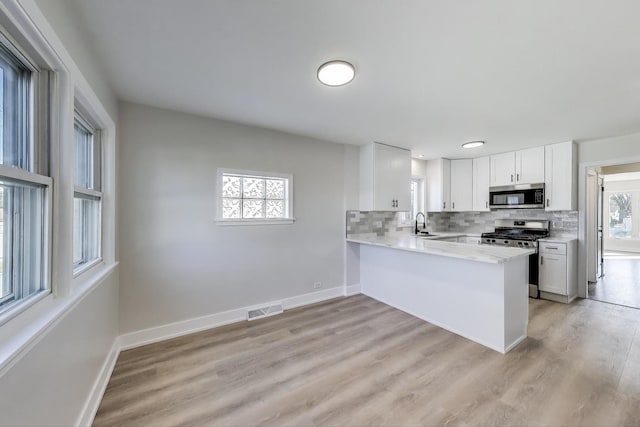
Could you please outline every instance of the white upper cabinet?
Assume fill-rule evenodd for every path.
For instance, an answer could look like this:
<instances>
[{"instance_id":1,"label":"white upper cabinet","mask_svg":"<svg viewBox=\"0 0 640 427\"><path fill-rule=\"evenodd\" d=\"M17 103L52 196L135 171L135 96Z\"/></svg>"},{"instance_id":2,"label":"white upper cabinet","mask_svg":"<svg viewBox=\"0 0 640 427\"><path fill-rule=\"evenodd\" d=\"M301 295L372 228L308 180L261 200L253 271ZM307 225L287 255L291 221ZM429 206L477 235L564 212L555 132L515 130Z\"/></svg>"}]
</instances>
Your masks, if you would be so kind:
<instances>
[{"instance_id":1,"label":"white upper cabinet","mask_svg":"<svg viewBox=\"0 0 640 427\"><path fill-rule=\"evenodd\" d=\"M544 182L545 178L545 148L542 146L518 151L515 153L516 165L516 184L536 184Z\"/></svg>"},{"instance_id":2,"label":"white upper cabinet","mask_svg":"<svg viewBox=\"0 0 640 427\"><path fill-rule=\"evenodd\" d=\"M360 209L364 211L408 211L410 207L411 163L410 150L378 143L371 143L360 148L360 185L361 189L360 200Z\"/></svg>"},{"instance_id":3,"label":"white upper cabinet","mask_svg":"<svg viewBox=\"0 0 640 427\"><path fill-rule=\"evenodd\" d=\"M426 181L427 189L427 206L426 210L429 212L442 212L451 210L451 161L447 159L435 159L427 161L427 177Z\"/></svg>"},{"instance_id":4,"label":"white upper cabinet","mask_svg":"<svg viewBox=\"0 0 640 427\"><path fill-rule=\"evenodd\" d=\"M490 156L490 168L491 186L496 186L511 185L515 183L515 152L504 153Z\"/></svg>"},{"instance_id":5,"label":"white upper cabinet","mask_svg":"<svg viewBox=\"0 0 640 427\"><path fill-rule=\"evenodd\" d=\"M551 211L576 210L577 202L577 149L575 144L571 141L567 142L549 145L545 147L545 209Z\"/></svg>"},{"instance_id":6,"label":"white upper cabinet","mask_svg":"<svg viewBox=\"0 0 640 427\"><path fill-rule=\"evenodd\" d=\"M489 211L489 198L490 176L490 157L482 157L480 158L473 159L473 211Z\"/></svg>"},{"instance_id":7,"label":"white upper cabinet","mask_svg":"<svg viewBox=\"0 0 640 427\"><path fill-rule=\"evenodd\" d=\"M473 159L461 159L459 160L451 160L451 166L450 170L451 176L450 180L451 182L451 211L457 211L464 212L473 210Z\"/></svg>"},{"instance_id":8,"label":"white upper cabinet","mask_svg":"<svg viewBox=\"0 0 640 427\"><path fill-rule=\"evenodd\" d=\"M536 147L534 148L494 155L490 156L491 168L491 186L498 186L520 184L531 184L544 182L545 176L545 147Z\"/></svg>"}]
</instances>

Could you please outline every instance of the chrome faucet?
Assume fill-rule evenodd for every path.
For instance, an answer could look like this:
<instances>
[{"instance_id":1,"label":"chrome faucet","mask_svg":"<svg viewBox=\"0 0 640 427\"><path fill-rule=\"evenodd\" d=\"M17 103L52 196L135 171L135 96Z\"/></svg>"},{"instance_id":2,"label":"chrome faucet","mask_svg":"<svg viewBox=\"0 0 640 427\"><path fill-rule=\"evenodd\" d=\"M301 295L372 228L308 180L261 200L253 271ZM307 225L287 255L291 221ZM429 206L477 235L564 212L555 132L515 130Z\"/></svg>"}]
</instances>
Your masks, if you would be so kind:
<instances>
[{"instance_id":1,"label":"chrome faucet","mask_svg":"<svg viewBox=\"0 0 640 427\"><path fill-rule=\"evenodd\" d=\"M416 235L420 233L420 231L418 227L418 216L421 215L422 215L423 219L423 224L422 222L423 228L422 226L423 230L426 229L426 217L424 213L420 212L418 212L415 217L415 233Z\"/></svg>"}]
</instances>

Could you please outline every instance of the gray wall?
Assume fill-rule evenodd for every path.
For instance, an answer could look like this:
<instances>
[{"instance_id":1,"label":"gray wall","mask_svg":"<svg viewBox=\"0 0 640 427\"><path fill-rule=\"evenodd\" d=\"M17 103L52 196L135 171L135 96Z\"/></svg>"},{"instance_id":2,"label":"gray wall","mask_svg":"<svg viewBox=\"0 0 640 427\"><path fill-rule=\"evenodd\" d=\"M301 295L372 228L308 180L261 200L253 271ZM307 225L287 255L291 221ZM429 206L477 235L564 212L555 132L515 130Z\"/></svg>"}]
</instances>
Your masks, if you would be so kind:
<instances>
[{"instance_id":1,"label":"gray wall","mask_svg":"<svg viewBox=\"0 0 640 427\"><path fill-rule=\"evenodd\" d=\"M74 0L35 0L39 8L60 39L87 81L114 121L117 119L117 104L116 97L102 71L100 58L90 44L90 34L83 26L83 21L78 14L78 8L74 6Z\"/></svg>"},{"instance_id":2,"label":"gray wall","mask_svg":"<svg viewBox=\"0 0 640 427\"><path fill-rule=\"evenodd\" d=\"M119 105L120 117L120 184L121 333L129 332L255 304L313 292L313 282L321 281L324 289L344 286L344 204L353 198L354 183L345 184L346 152L353 159L352 149L341 145L218 120L127 103ZM288 173L293 173L294 213L297 221L292 225L248 226L219 226L215 224L216 192L216 171L217 167Z\"/></svg>"},{"instance_id":3,"label":"gray wall","mask_svg":"<svg viewBox=\"0 0 640 427\"><path fill-rule=\"evenodd\" d=\"M118 333L117 324L114 320L118 311L118 293L117 274L112 274L86 297L67 315L48 332L46 336L0 379L0 426L70 426L75 425L108 353Z\"/></svg>"}]
</instances>

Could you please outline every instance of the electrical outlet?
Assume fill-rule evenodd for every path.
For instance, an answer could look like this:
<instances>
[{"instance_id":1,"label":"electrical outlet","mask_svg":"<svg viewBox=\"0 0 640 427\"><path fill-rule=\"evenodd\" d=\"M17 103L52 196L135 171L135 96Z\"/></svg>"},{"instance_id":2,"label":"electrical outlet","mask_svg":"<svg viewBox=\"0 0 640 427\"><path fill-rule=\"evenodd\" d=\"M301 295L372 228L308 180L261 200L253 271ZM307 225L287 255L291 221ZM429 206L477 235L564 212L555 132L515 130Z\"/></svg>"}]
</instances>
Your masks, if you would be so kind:
<instances>
[{"instance_id":1,"label":"electrical outlet","mask_svg":"<svg viewBox=\"0 0 640 427\"><path fill-rule=\"evenodd\" d=\"M322 286L321 282L316 282L313 285L313 287L314 289L318 289L322 287Z\"/></svg>"}]
</instances>

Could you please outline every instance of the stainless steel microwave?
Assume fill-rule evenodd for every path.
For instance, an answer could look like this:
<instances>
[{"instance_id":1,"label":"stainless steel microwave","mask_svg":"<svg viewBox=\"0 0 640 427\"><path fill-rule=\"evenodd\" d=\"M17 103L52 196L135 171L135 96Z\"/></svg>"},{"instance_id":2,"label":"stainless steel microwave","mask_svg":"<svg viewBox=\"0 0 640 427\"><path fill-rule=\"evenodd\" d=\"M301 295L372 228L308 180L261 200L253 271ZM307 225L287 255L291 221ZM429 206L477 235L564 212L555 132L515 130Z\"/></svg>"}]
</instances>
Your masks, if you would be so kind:
<instances>
[{"instance_id":1,"label":"stainless steel microwave","mask_svg":"<svg viewBox=\"0 0 640 427\"><path fill-rule=\"evenodd\" d=\"M490 187L490 200L489 204L491 209L544 209L544 183L539 184L525 184Z\"/></svg>"}]
</instances>

